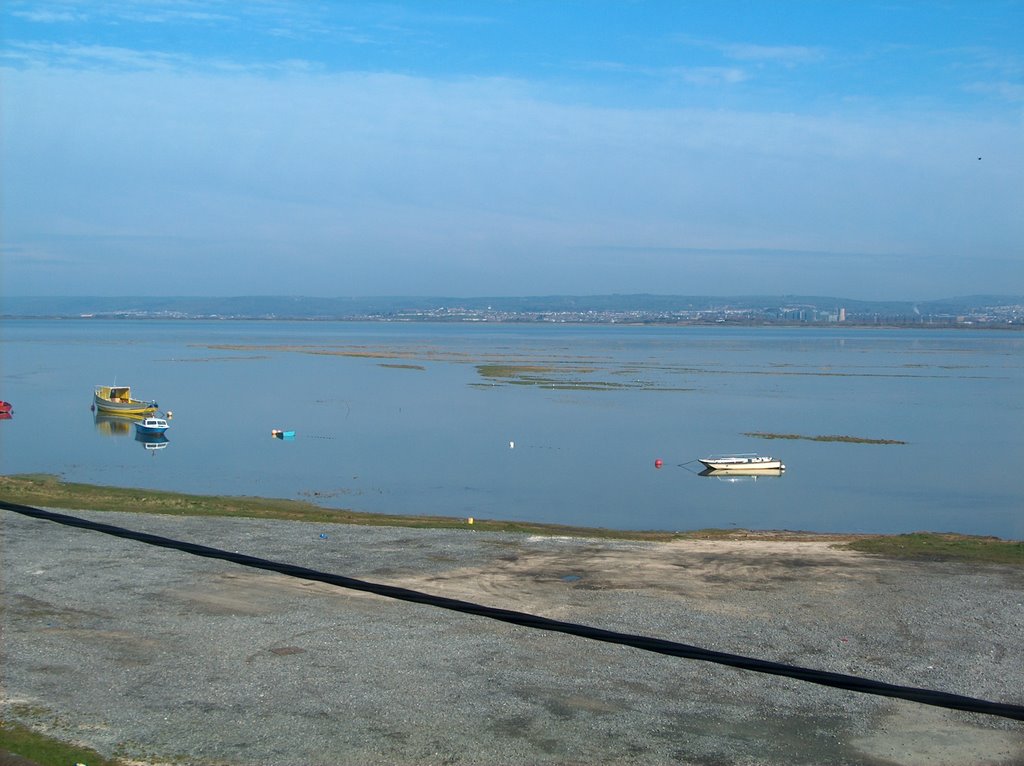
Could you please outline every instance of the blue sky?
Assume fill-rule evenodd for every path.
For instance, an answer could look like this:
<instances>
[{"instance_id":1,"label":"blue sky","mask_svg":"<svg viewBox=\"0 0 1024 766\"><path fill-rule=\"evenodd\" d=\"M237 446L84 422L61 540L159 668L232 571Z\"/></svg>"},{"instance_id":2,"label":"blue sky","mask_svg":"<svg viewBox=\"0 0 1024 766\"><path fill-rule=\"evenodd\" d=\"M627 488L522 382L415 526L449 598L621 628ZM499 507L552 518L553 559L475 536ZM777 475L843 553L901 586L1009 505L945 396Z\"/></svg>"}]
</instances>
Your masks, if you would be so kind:
<instances>
[{"instance_id":1,"label":"blue sky","mask_svg":"<svg viewBox=\"0 0 1024 766\"><path fill-rule=\"evenodd\" d=\"M924 299L976 293L1024 293L1024 0L841 2L639 2L392 2L26 2L0 4L0 157L2 172L0 291L7 295L528 295L650 292L710 295L792 293L871 299Z\"/></svg>"}]
</instances>

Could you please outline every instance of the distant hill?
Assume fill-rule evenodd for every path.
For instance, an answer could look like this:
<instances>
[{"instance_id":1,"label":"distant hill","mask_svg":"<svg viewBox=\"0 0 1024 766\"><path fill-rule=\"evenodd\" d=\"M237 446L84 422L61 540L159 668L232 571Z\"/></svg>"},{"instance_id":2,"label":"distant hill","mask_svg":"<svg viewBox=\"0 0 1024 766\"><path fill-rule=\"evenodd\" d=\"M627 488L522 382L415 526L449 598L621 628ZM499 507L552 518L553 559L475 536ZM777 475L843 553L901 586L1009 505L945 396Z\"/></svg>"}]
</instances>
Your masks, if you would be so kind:
<instances>
[{"instance_id":1,"label":"distant hill","mask_svg":"<svg viewBox=\"0 0 1024 766\"><path fill-rule=\"evenodd\" d=\"M70 317L172 318L365 319L456 310L516 315L541 315L563 312L636 313L654 315L685 312L738 311L769 312L794 309L833 313L843 308L848 314L875 315L888 317L926 315L971 315L996 307L1024 307L1024 296L977 295L926 301L868 301L830 296L771 295L739 296L695 296L632 294L576 296L564 295L509 297L452 297L400 296L323 298L294 296L170 297L15 297L0 299L0 316L9 318Z\"/></svg>"}]
</instances>

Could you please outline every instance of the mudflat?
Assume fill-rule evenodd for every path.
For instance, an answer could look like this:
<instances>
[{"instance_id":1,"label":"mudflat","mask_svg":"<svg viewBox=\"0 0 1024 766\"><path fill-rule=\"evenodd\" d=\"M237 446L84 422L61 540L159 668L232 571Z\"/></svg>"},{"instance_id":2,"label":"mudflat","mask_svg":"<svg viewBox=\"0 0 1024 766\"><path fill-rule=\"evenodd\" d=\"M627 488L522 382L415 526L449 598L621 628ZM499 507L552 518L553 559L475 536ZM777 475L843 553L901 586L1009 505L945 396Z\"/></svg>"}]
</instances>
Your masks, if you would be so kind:
<instances>
[{"instance_id":1,"label":"mudflat","mask_svg":"<svg viewBox=\"0 0 1024 766\"><path fill-rule=\"evenodd\" d=\"M1024 724L1008 719L937 708L545 632L233 565L4 512L2 526L2 717L137 763L244 764L1018 764L1024 762ZM1024 570L999 565L897 561L835 548L829 540L687 540L657 543L448 530L336 525L233 518L193 518L79 511L75 516L361 579L597 627L677 641L720 651L1015 704L1024 703Z\"/></svg>"}]
</instances>

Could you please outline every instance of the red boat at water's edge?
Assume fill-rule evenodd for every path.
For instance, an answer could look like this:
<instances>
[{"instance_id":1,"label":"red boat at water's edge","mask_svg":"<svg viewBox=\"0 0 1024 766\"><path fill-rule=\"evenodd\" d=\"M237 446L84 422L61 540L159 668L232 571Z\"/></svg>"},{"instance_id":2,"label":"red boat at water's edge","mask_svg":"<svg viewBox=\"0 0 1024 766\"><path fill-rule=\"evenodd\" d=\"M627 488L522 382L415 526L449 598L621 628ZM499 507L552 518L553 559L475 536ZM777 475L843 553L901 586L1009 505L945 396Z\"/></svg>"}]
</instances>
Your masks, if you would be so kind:
<instances>
[{"instance_id":1,"label":"red boat at water's edge","mask_svg":"<svg viewBox=\"0 0 1024 766\"><path fill-rule=\"evenodd\" d=\"M0 414L13 414L13 405L8 402L0 400Z\"/></svg>"}]
</instances>

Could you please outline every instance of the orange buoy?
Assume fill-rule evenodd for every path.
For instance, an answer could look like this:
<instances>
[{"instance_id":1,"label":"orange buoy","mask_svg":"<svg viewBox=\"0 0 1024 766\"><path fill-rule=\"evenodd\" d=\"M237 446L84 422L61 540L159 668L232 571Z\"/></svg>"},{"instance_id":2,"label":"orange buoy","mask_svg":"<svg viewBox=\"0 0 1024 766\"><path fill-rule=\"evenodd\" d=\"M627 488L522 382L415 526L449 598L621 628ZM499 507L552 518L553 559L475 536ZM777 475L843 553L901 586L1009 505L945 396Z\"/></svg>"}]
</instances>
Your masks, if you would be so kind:
<instances>
[{"instance_id":1,"label":"orange buoy","mask_svg":"<svg viewBox=\"0 0 1024 766\"><path fill-rule=\"evenodd\" d=\"M660 459L656 459L654 463L655 467L660 469L663 465L663 461Z\"/></svg>"}]
</instances>

